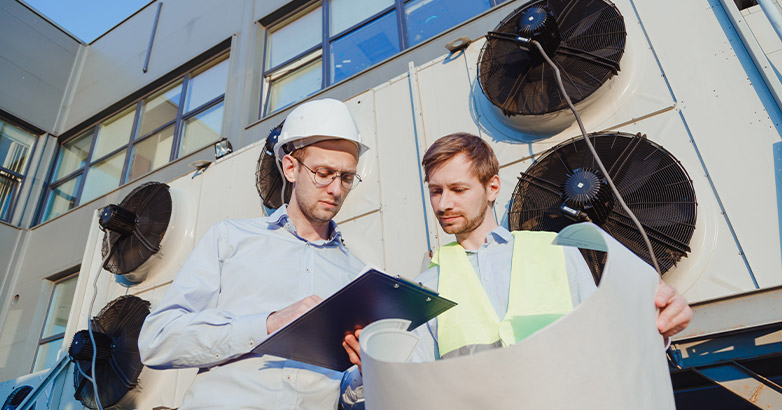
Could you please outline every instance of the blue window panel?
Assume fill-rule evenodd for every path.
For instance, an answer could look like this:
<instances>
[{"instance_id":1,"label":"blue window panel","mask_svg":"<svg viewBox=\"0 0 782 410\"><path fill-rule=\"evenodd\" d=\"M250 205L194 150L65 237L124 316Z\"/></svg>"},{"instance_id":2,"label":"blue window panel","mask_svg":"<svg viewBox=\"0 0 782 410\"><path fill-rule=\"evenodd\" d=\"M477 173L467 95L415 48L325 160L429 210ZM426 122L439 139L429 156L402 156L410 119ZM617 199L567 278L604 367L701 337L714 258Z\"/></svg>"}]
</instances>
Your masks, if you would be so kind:
<instances>
[{"instance_id":1,"label":"blue window panel","mask_svg":"<svg viewBox=\"0 0 782 410\"><path fill-rule=\"evenodd\" d=\"M407 26L407 37L409 46L413 46L450 28L490 8L490 0L465 0L458 3L444 0L415 0L405 4L405 15Z\"/></svg>"},{"instance_id":2,"label":"blue window panel","mask_svg":"<svg viewBox=\"0 0 782 410\"><path fill-rule=\"evenodd\" d=\"M393 11L372 22L338 39L331 44L331 84L338 82L392 56L400 51L398 31L395 12Z\"/></svg>"}]
</instances>

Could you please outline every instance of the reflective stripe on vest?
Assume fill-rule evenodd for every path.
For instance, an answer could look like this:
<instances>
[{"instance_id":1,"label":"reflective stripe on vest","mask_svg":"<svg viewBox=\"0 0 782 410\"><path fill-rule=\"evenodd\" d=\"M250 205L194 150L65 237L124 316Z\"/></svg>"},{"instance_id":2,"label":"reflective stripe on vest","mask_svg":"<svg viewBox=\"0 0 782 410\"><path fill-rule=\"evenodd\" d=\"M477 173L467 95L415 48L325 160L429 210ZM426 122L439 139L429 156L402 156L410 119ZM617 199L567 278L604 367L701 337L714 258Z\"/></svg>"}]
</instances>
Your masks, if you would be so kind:
<instances>
[{"instance_id":1,"label":"reflective stripe on vest","mask_svg":"<svg viewBox=\"0 0 782 410\"><path fill-rule=\"evenodd\" d=\"M498 345L508 346L520 341L556 320L573 309L565 263L563 247L551 244L557 233L545 232L519 231L513 233L514 240L508 308L504 318L500 321L463 248L456 242L443 246L436 251L432 259L432 266L440 266L438 289L440 295L459 304L437 317L438 346L441 358L464 354L487 349L471 347Z\"/></svg>"}]
</instances>

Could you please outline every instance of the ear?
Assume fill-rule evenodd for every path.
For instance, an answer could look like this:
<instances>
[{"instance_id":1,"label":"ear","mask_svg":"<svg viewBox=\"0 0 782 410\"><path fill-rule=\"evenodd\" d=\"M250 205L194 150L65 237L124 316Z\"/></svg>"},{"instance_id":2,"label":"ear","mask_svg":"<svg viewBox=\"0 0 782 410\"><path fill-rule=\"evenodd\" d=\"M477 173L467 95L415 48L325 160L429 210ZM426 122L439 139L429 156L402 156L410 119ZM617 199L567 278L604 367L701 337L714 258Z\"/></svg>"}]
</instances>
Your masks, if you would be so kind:
<instances>
[{"instance_id":1,"label":"ear","mask_svg":"<svg viewBox=\"0 0 782 410\"><path fill-rule=\"evenodd\" d=\"M500 187L500 180L498 175L494 175L488 182L486 185L487 193L489 202L494 202L499 195Z\"/></svg>"},{"instance_id":2,"label":"ear","mask_svg":"<svg viewBox=\"0 0 782 410\"><path fill-rule=\"evenodd\" d=\"M296 166L297 168L296 160L290 155L285 155L282 160L282 169L284 176L288 182L293 183L296 181Z\"/></svg>"}]
</instances>

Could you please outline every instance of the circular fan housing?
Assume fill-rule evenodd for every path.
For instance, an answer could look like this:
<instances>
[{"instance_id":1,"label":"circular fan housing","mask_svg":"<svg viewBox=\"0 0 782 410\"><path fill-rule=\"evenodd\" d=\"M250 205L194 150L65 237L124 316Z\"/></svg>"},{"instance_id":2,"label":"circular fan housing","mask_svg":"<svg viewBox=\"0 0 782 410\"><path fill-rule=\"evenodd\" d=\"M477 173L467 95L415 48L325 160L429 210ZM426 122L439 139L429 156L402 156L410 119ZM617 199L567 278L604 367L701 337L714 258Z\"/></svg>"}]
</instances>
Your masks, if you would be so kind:
<instances>
[{"instance_id":1,"label":"circular fan housing","mask_svg":"<svg viewBox=\"0 0 782 410\"><path fill-rule=\"evenodd\" d=\"M95 369L98 385L98 396L103 407L107 408L115 405L131 390L135 388L138 382L138 378L143 368L138 348L138 337L145 318L150 312L150 303L135 296L129 295L117 298L104 307L91 321L98 351ZM71 359L75 364L74 375L75 398L90 409L98 409L92 384L82 373L91 376L92 345L86 330L82 330L75 335L69 352ZM74 348L74 343L79 345Z\"/></svg>"},{"instance_id":2,"label":"circular fan housing","mask_svg":"<svg viewBox=\"0 0 782 410\"><path fill-rule=\"evenodd\" d=\"M686 171L673 155L644 136L621 133L592 134L590 138L622 197L641 223L650 241L662 272L666 272L690 252L689 243L695 228L697 205L693 185ZM557 232L576 221L561 210L564 205L583 211L594 222L647 262L651 262L648 250L630 218L614 199L599 172L595 171L598 167L583 138L577 138L558 145L545 153L521 176L513 194L509 214L510 229ZM586 258L590 266L598 268L597 276L602 269L603 257Z\"/></svg>"},{"instance_id":3,"label":"circular fan housing","mask_svg":"<svg viewBox=\"0 0 782 410\"><path fill-rule=\"evenodd\" d=\"M115 274L124 275L134 283L144 279L145 272L134 272L152 256L158 251L169 223L172 211L172 201L168 185L157 182L149 182L138 187L125 197L119 205L110 205L101 211L99 221L106 232L103 239L102 256L106 258L111 253L103 268Z\"/></svg>"},{"instance_id":4,"label":"circular fan housing","mask_svg":"<svg viewBox=\"0 0 782 410\"><path fill-rule=\"evenodd\" d=\"M511 39L523 32L538 40L558 67L567 92L574 104L588 98L620 70L619 63L624 53L626 33L623 17L612 3L606 0L538 0L517 9L502 21L487 37L478 62L478 77L480 86L488 100L506 116L539 116L557 112L567 108L567 103L560 93L553 70L541 59L535 57L536 51L531 51L532 45L521 45ZM555 25L547 21L553 17ZM557 39L557 33L561 33L561 39Z\"/></svg>"},{"instance_id":5,"label":"circular fan housing","mask_svg":"<svg viewBox=\"0 0 782 410\"><path fill-rule=\"evenodd\" d=\"M283 176L280 174L273 148L281 132L284 121L271 130L267 138L256 166L256 187L265 207L272 209L279 208L284 203L289 203L291 192L290 188L286 189L284 194L284 198L280 197L284 186Z\"/></svg>"},{"instance_id":6,"label":"circular fan housing","mask_svg":"<svg viewBox=\"0 0 782 410\"><path fill-rule=\"evenodd\" d=\"M27 385L23 385L14 389L5 400L0 410L13 410L18 408L18 406L22 404L24 400L33 390L32 386ZM35 404L29 407L30 410L35 410Z\"/></svg>"}]
</instances>

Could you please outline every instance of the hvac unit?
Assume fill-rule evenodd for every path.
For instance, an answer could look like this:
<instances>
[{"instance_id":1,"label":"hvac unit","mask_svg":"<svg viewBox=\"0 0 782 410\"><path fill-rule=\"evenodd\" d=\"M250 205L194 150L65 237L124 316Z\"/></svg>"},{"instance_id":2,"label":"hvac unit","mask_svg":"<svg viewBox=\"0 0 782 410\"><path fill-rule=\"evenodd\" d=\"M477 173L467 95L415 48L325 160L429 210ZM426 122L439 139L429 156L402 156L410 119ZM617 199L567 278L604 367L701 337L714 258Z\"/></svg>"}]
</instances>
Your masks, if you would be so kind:
<instances>
[{"instance_id":1,"label":"hvac unit","mask_svg":"<svg viewBox=\"0 0 782 410\"><path fill-rule=\"evenodd\" d=\"M584 139L580 137L560 144L541 155L520 177L513 194L509 214L510 229L558 232L570 224L588 220L598 225L650 264L649 252L639 232L628 215L621 207L598 167ZM667 272L691 251L689 244L696 226L697 205L694 187L687 172L672 154L643 135L634 135L623 133L597 133L589 136L608 173L630 209L641 223L651 243L662 273ZM597 251L582 251L595 276L599 277L605 262L605 254Z\"/></svg>"},{"instance_id":2,"label":"hvac unit","mask_svg":"<svg viewBox=\"0 0 782 410\"><path fill-rule=\"evenodd\" d=\"M95 325L100 360L97 366L99 398L103 401L115 403L113 408L122 409L149 408L175 408L195 376L196 369L176 370L154 370L140 365L137 351L124 350L118 354L116 350L104 348L106 344L117 345L111 341L118 338L135 346L134 340L146 314L160 301L193 247L201 192L202 179L187 175L168 184L153 182L142 184L130 192L120 203L107 206L98 212L91 227L68 328L65 335L66 340L73 340L69 350L83 372L89 374L84 367L92 364L91 343L86 330L88 317ZM77 397L86 407L95 406L92 385L74 365L74 382L62 397ZM100 306L104 306L98 315L94 314ZM93 302L96 309L90 311ZM118 323L122 328L113 328ZM98 288L93 292L93 284Z\"/></svg>"},{"instance_id":3,"label":"hvac unit","mask_svg":"<svg viewBox=\"0 0 782 410\"><path fill-rule=\"evenodd\" d=\"M482 127L520 140L534 140L555 135L571 127L575 121L554 79L554 73L533 45L517 41L518 37L538 40L559 69L565 88L589 129L602 129L670 107L673 103L646 41L631 4L626 0L618 0L616 5L607 0L537 0L523 5L506 16L495 29L487 34L476 63L477 68L474 104Z\"/></svg>"},{"instance_id":4,"label":"hvac unit","mask_svg":"<svg viewBox=\"0 0 782 410\"><path fill-rule=\"evenodd\" d=\"M12 410L17 409L30 394L39 386L46 376L47 371L43 371L27 375L0 383L0 399L2 402L1 410ZM44 386L44 391L39 394L34 403L28 409L44 410L49 408L53 387L53 385Z\"/></svg>"},{"instance_id":5,"label":"hvac unit","mask_svg":"<svg viewBox=\"0 0 782 410\"><path fill-rule=\"evenodd\" d=\"M272 129L266 139L256 166L256 188L268 213L272 210L279 208L283 204L289 201L291 193L291 184L286 184L284 198L281 193L283 189L283 178L278 167L273 147L276 143L281 132L284 121Z\"/></svg>"},{"instance_id":6,"label":"hvac unit","mask_svg":"<svg viewBox=\"0 0 782 410\"><path fill-rule=\"evenodd\" d=\"M133 408L135 403L133 395L143 393L137 387L143 367L138 348L138 337L145 318L150 312L150 303L138 297L130 295L120 297L111 302L100 311L97 316L91 319L92 338L88 330L81 330L75 334L69 349L69 356L74 364L73 376L75 393L74 397L89 409L99 409L91 378L95 376L98 388L98 398L102 407ZM95 361L93 374L93 356ZM127 404L120 402L124 400Z\"/></svg>"}]
</instances>

